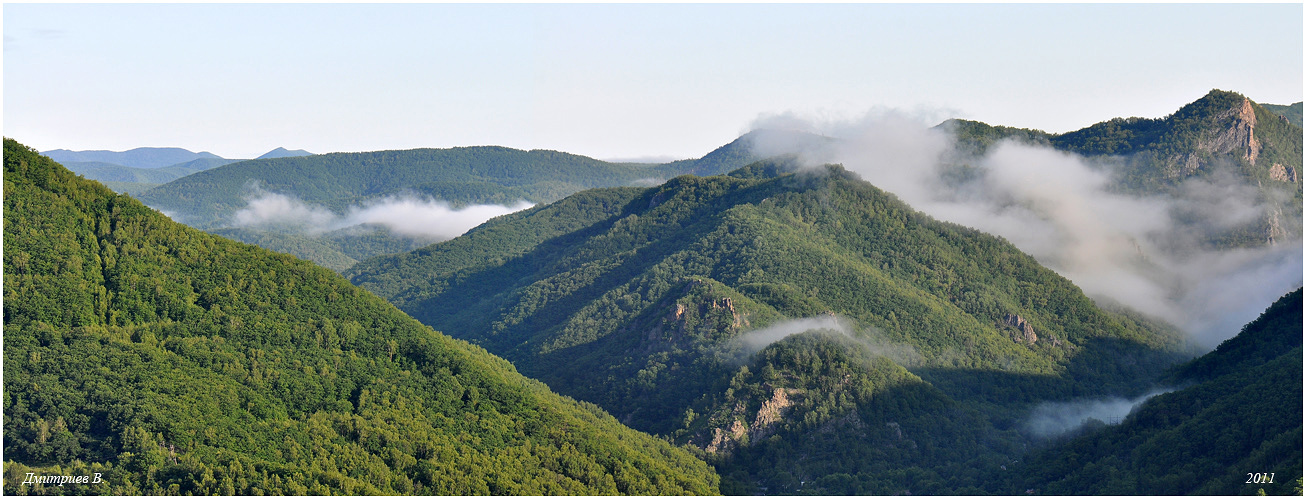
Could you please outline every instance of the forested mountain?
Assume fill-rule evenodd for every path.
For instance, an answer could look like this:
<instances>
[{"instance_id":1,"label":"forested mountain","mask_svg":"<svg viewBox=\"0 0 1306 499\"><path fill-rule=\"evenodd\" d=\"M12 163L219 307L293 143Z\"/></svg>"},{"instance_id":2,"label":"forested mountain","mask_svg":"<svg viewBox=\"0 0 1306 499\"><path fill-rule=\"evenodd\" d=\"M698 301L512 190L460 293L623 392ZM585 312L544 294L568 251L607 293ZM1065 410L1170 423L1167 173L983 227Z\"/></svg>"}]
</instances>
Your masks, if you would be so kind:
<instances>
[{"instance_id":1,"label":"forested mountain","mask_svg":"<svg viewBox=\"0 0 1306 499\"><path fill-rule=\"evenodd\" d=\"M483 350L435 332L329 270L295 258L217 237L173 222L135 200L80 177L13 140L4 139L4 489L6 494L463 494L715 494L719 480L711 468L682 449L625 427L594 405L559 396ZM27 473L103 477L100 483L57 486L22 484Z\"/></svg>"},{"instance_id":2,"label":"forested mountain","mask_svg":"<svg viewBox=\"0 0 1306 499\"><path fill-rule=\"evenodd\" d=\"M1011 494L1033 489L1041 493L1059 495L1253 495L1262 492L1272 495L1301 495L1303 458L1302 293L1301 288L1281 298L1240 332L1209 353L1176 369L1171 382L1188 387L1152 398L1140 406L1118 426L1106 427L1032 454L1025 466L1013 468Z\"/></svg>"},{"instance_id":3,"label":"forested mountain","mask_svg":"<svg viewBox=\"0 0 1306 499\"><path fill-rule=\"evenodd\" d=\"M629 425L699 447L722 473L724 491L750 493L970 493L982 491L991 472L1019 457L1027 441L1018 421L1034 401L1144 392L1182 348L1175 333L1138 318L1100 310L1073 285L1002 240L971 229L935 221L835 165L791 174L791 165L763 161L722 177L678 177L657 188L591 189L550 205L498 218L458 238L411 253L370 259L345 272L352 281L385 297L417 319L484 346L560 392L597 403ZM767 341L744 333L761 328Z\"/></svg>"},{"instance_id":4,"label":"forested mountain","mask_svg":"<svg viewBox=\"0 0 1306 499\"><path fill-rule=\"evenodd\" d=\"M666 178L687 174L702 176L723 175L749 164L772 157L817 150L821 147L834 143L834 139L804 132L770 129L758 129L750 132L700 158L676 161L658 166L657 170L661 171Z\"/></svg>"},{"instance_id":5,"label":"forested mountain","mask_svg":"<svg viewBox=\"0 0 1306 499\"><path fill-rule=\"evenodd\" d=\"M69 162L96 162L107 163L136 168L158 168L175 165L200 159L223 159L216 155L208 152L196 153L182 148L170 147L161 148L155 147L141 147L122 152L102 150L76 151L61 149L46 151L43 154L60 163Z\"/></svg>"},{"instance_id":6,"label":"forested mountain","mask_svg":"<svg viewBox=\"0 0 1306 499\"><path fill-rule=\"evenodd\" d=\"M953 133L962 151L974 154L982 153L999 140L1011 138L1033 144L1045 145L1100 160L1098 167L1109 170L1114 177L1116 190L1129 193L1183 196L1184 181L1193 178L1213 178L1223 173L1258 190L1259 202L1273 207L1262 217L1212 243L1222 246L1247 246L1300 238L1302 234L1302 127L1288 118L1275 113L1237 93L1213 90L1204 97L1163 118L1117 118L1063 134L1049 134L1043 131L997 126L967 120L950 120L939 126Z\"/></svg>"}]
</instances>

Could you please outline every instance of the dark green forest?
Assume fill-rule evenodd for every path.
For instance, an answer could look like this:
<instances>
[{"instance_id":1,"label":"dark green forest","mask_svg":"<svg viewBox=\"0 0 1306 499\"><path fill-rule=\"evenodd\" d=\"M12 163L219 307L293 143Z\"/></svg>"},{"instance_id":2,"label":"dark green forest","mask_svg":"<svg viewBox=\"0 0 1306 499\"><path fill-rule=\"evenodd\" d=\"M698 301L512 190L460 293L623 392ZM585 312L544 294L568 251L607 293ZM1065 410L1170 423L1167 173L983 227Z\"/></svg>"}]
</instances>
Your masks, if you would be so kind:
<instances>
[{"instance_id":1,"label":"dark green forest","mask_svg":"<svg viewBox=\"0 0 1306 499\"><path fill-rule=\"evenodd\" d=\"M1186 352L1175 331L1141 318L1100 310L1073 285L999 238L929 218L837 166L792 174L784 164L762 162L723 177L678 177L657 188L588 190L554 204L495 219L462 237L408 254L374 258L346 271L352 281L389 299L417 319L483 346L560 392L599 404L633 427L695 445L723 475L723 491L730 493L979 493L993 486L989 472L1018 459L1029 439L1020 432L1020 421L1032 402L1143 392ZM849 334L811 332L780 341L751 356L740 352L736 339L745 331L795 318L836 314L856 324Z\"/></svg>"},{"instance_id":2,"label":"dark green forest","mask_svg":"<svg viewBox=\"0 0 1306 499\"><path fill-rule=\"evenodd\" d=\"M84 179L11 139L4 140L4 493L9 494L584 494L715 494L719 481L712 468L683 449L623 426L597 406L556 395L543 384L521 376L511 365L481 349L431 330L329 270L296 258L224 239L176 223L131 198ZM101 483L58 486L21 484L27 475L102 475Z\"/></svg>"},{"instance_id":3,"label":"dark green forest","mask_svg":"<svg viewBox=\"0 0 1306 499\"><path fill-rule=\"evenodd\" d=\"M1020 469L1010 493L1033 489L1045 494L1071 495L1302 495L1303 442L1302 289L1281 298L1241 331L1208 354L1176 368L1167 381L1188 387L1147 400L1119 425L1107 427L1034 452ZM1272 483L1254 479L1274 474Z\"/></svg>"}]
</instances>

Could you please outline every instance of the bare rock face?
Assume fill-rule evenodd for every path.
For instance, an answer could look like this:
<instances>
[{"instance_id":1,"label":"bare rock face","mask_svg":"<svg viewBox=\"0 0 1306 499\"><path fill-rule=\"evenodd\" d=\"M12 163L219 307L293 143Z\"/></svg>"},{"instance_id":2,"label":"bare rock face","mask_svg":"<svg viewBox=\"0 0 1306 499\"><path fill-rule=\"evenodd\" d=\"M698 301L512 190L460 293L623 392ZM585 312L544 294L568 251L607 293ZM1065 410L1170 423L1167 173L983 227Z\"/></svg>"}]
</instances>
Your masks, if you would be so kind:
<instances>
[{"instance_id":1,"label":"bare rock face","mask_svg":"<svg viewBox=\"0 0 1306 499\"><path fill-rule=\"evenodd\" d=\"M1284 227L1283 228L1281 223L1282 213L1282 209L1276 209L1267 214L1267 220L1268 226L1266 232L1266 243L1270 245L1276 244L1278 240L1282 240L1287 238L1288 234Z\"/></svg>"},{"instance_id":2,"label":"bare rock face","mask_svg":"<svg viewBox=\"0 0 1306 499\"><path fill-rule=\"evenodd\" d=\"M1027 320L1017 315L1008 313L1004 317L1004 323L1008 326L1014 328L1016 332L1014 339L1018 342L1032 345L1037 342L1038 337L1033 327L1029 324Z\"/></svg>"},{"instance_id":3,"label":"bare rock face","mask_svg":"<svg viewBox=\"0 0 1306 499\"><path fill-rule=\"evenodd\" d=\"M711 454L729 453L734 449L765 438L775 433L782 422L788 409L795 404L795 395L801 400L801 390L780 388L774 388L772 397L764 402L754 416L751 424L744 424L747 419L747 409L743 401L739 401L733 409L730 425L712 428L709 443L702 449Z\"/></svg>"},{"instance_id":4,"label":"bare rock face","mask_svg":"<svg viewBox=\"0 0 1306 499\"><path fill-rule=\"evenodd\" d=\"M1220 123L1228 123L1219 133L1200 139L1197 145L1199 149L1215 154L1238 154L1254 166L1261 149L1261 145L1254 135L1254 130L1257 122L1253 106L1250 100L1244 98L1241 106L1228 110L1217 117Z\"/></svg>"},{"instance_id":5,"label":"bare rock face","mask_svg":"<svg viewBox=\"0 0 1306 499\"><path fill-rule=\"evenodd\" d=\"M1245 160L1254 166L1262 148L1261 142L1254 135L1257 120L1252 102L1244 97L1242 105L1224 111L1215 117L1220 124L1219 131L1205 134L1197 140L1196 148L1201 151L1215 155L1233 154ZM1166 169L1168 175L1175 178L1189 175L1202 166L1197 155L1190 153L1171 158Z\"/></svg>"},{"instance_id":6,"label":"bare rock face","mask_svg":"<svg viewBox=\"0 0 1306 499\"><path fill-rule=\"evenodd\" d=\"M745 436L746 430L742 422L736 419L728 429L714 428L712 442L704 449L709 453L713 454L727 452L733 449Z\"/></svg>"},{"instance_id":7,"label":"bare rock face","mask_svg":"<svg viewBox=\"0 0 1306 499\"><path fill-rule=\"evenodd\" d=\"M788 390L781 388L775 388L771 399L763 403L756 416L750 432L750 438L754 441L759 440L773 433L775 428L782 420L784 410L794 404L788 397Z\"/></svg>"},{"instance_id":8,"label":"bare rock face","mask_svg":"<svg viewBox=\"0 0 1306 499\"><path fill-rule=\"evenodd\" d=\"M1270 178L1277 181L1293 183L1297 183L1297 174L1296 170L1293 166L1276 163L1272 165L1270 172Z\"/></svg>"}]
</instances>

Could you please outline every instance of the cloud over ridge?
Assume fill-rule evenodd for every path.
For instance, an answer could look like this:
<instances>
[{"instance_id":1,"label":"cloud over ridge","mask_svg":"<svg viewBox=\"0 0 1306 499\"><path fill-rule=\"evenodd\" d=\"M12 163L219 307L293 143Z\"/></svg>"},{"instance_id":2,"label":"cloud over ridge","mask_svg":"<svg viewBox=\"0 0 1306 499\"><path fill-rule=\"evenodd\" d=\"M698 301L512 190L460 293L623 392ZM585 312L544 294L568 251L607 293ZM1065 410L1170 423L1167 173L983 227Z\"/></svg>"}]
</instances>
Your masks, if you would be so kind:
<instances>
[{"instance_id":1,"label":"cloud over ridge","mask_svg":"<svg viewBox=\"0 0 1306 499\"><path fill-rule=\"evenodd\" d=\"M910 114L894 110L876 110L857 120L804 119L791 114L757 119L753 129L782 129L833 137L825 147L785 150L792 145L758 140L753 150L760 155L796 154L806 166L835 162L932 217L1001 236L1080 287L1089 296L1108 299L1180 326L1201 346L1211 347L1238 332L1241 325L1255 318L1273 299L1302 284L1302 244L1300 239L1257 247L1214 249L1202 244L1212 236L1267 215L1272 208L1258 194L1258 189L1227 173L1185 180L1174 195L1137 195L1114 190L1112 172L1125 158L1091 158L1012 140L997 142L982 155L972 156L958 150L950 132L927 124L928 113ZM975 173L960 179L950 173L962 163Z\"/></svg>"}]
</instances>

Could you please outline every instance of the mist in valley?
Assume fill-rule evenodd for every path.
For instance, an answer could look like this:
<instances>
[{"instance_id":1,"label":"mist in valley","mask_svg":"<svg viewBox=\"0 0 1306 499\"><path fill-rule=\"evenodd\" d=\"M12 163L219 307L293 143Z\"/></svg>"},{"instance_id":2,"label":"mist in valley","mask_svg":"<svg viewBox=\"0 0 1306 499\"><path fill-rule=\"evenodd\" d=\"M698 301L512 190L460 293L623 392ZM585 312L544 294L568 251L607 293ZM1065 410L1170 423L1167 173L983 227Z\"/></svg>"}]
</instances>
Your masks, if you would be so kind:
<instances>
[{"instance_id":1,"label":"mist in valley","mask_svg":"<svg viewBox=\"0 0 1306 499\"><path fill-rule=\"evenodd\" d=\"M1064 402L1044 402L1034 407L1025 423L1025 429L1032 435L1039 438L1047 438L1061 435L1081 427L1093 419L1109 424L1117 424L1140 405L1152 397L1174 391L1174 387L1154 390L1141 396L1132 398L1114 397L1076 400Z\"/></svg>"},{"instance_id":2,"label":"mist in valley","mask_svg":"<svg viewBox=\"0 0 1306 499\"><path fill-rule=\"evenodd\" d=\"M351 206L343 213L338 213L325 207L308 203L293 196L254 188L246 198L247 205L232 215L230 225L236 227L296 233L314 236L349 228L384 227L396 235L421 240L440 241L454 238L493 218L533 207L532 203L521 201L512 205L479 204L455 208L443 201L421 198L413 195L393 196L369 200L360 205Z\"/></svg>"}]
</instances>

